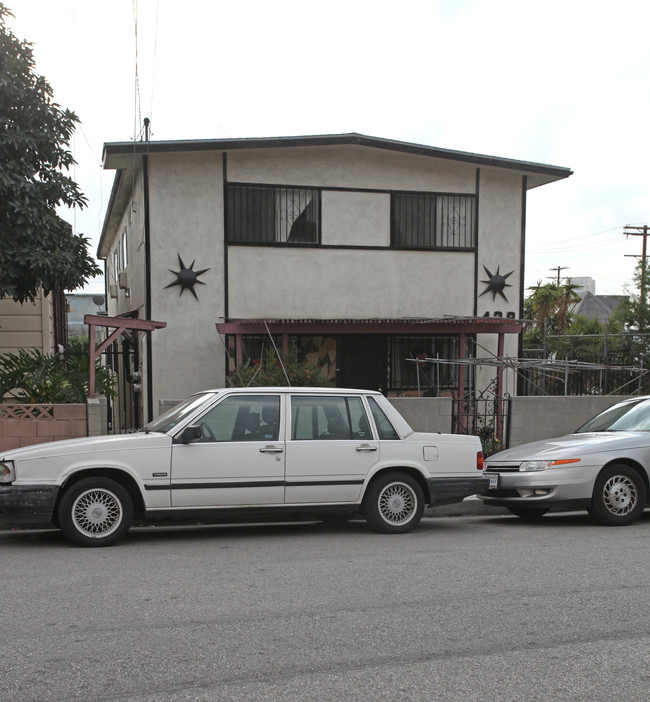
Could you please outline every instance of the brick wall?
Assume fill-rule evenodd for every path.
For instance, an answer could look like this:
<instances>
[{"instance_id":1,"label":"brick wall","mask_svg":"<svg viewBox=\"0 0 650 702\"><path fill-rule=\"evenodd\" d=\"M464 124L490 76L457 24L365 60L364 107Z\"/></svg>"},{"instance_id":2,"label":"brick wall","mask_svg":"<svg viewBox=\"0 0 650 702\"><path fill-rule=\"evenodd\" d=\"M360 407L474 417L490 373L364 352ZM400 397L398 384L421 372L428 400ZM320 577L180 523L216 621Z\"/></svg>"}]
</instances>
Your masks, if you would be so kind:
<instances>
[{"instance_id":1,"label":"brick wall","mask_svg":"<svg viewBox=\"0 0 650 702\"><path fill-rule=\"evenodd\" d=\"M2 451L45 442L87 436L86 404L39 405L29 404L0 404L0 450Z\"/></svg>"}]
</instances>

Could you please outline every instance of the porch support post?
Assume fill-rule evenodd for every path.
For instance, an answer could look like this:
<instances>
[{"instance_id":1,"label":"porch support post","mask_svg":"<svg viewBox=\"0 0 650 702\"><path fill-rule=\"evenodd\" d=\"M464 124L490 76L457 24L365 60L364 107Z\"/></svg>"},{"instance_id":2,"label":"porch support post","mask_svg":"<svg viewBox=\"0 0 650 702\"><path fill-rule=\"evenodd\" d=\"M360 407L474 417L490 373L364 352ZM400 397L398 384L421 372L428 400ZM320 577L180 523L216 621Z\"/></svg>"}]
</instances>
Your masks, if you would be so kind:
<instances>
[{"instance_id":1,"label":"porch support post","mask_svg":"<svg viewBox=\"0 0 650 702\"><path fill-rule=\"evenodd\" d=\"M282 347L283 353L284 355L288 354L289 350L289 335L286 331L282 333Z\"/></svg>"},{"instance_id":2,"label":"porch support post","mask_svg":"<svg viewBox=\"0 0 650 702\"><path fill-rule=\"evenodd\" d=\"M243 334L237 333L235 336L235 341L236 345L235 352L235 359L237 371L241 368L243 360Z\"/></svg>"},{"instance_id":3,"label":"porch support post","mask_svg":"<svg viewBox=\"0 0 650 702\"><path fill-rule=\"evenodd\" d=\"M89 398L94 400L96 391L95 364L97 356L95 349L96 328L94 324L89 324L89 358L90 362L89 367Z\"/></svg>"},{"instance_id":4,"label":"porch support post","mask_svg":"<svg viewBox=\"0 0 650 702\"><path fill-rule=\"evenodd\" d=\"M497 381L496 414L496 436L503 447L503 373L507 371L505 367L498 367L497 372ZM503 358L504 352L504 345L505 335L501 331L498 335L498 340L497 357L500 362Z\"/></svg>"},{"instance_id":5,"label":"porch support post","mask_svg":"<svg viewBox=\"0 0 650 702\"><path fill-rule=\"evenodd\" d=\"M458 428L460 433L465 432L466 422L466 417L464 391L465 387L465 367L464 363L460 363L458 367L458 381L457 396L458 418ZM465 358L465 333L461 332L459 335L459 350L458 357L462 362Z\"/></svg>"}]
</instances>

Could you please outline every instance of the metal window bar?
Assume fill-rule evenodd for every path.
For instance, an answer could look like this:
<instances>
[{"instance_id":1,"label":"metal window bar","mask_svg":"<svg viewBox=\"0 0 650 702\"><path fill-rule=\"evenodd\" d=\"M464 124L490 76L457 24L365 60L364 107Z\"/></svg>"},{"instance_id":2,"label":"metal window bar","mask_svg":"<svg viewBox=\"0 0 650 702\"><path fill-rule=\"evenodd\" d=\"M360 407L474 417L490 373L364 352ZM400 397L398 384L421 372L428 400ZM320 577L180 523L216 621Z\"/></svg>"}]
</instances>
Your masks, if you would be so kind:
<instances>
[{"instance_id":1,"label":"metal window bar","mask_svg":"<svg viewBox=\"0 0 650 702\"><path fill-rule=\"evenodd\" d=\"M268 243L317 244L319 240L319 206L320 202L319 191L315 189L261 186L230 185L227 191L227 237L229 242L238 243Z\"/></svg>"},{"instance_id":2,"label":"metal window bar","mask_svg":"<svg viewBox=\"0 0 650 702\"><path fill-rule=\"evenodd\" d=\"M437 195L425 193L395 193L392 198L391 223L393 245L408 248L471 248L475 246L476 200L475 196L445 195Z\"/></svg>"}]
</instances>

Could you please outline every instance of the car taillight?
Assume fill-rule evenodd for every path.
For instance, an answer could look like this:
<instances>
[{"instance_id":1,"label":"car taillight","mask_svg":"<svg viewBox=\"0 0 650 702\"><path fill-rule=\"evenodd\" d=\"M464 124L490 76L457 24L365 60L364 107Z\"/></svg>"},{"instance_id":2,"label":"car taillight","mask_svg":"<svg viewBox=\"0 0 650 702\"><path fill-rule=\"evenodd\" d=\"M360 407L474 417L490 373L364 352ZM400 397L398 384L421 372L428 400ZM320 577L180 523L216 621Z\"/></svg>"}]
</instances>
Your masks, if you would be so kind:
<instances>
[{"instance_id":1,"label":"car taillight","mask_svg":"<svg viewBox=\"0 0 650 702\"><path fill-rule=\"evenodd\" d=\"M484 460L482 451L478 451L480 452L477 452L476 467L479 471L484 469Z\"/></svg>"}]
</instances>

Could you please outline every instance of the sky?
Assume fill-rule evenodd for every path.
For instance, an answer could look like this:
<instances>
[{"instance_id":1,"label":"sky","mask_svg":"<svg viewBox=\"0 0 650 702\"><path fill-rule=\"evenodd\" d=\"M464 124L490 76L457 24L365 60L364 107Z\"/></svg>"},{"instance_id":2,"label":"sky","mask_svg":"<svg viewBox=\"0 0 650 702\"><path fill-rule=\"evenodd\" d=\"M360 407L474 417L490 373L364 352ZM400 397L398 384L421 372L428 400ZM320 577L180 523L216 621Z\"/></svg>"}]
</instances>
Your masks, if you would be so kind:
<instances>
[{"instance_id":1,"label":"sky","mask_svg":"<svg viewBox=\"0 0 650 702\"><path fill-rule=\"evenodd\" d=\"M650 4L642 0L547 0L542 4L515 0L330 0L326 2L233 0L2 0L16 16L7 23L17 37L34 43L35 71L49 80L57 103L75 112L82 121L71 144L77 164L72 175L90 201L85 210L60 213L78 232L90 237L94 256L115 172L101 170L103 143L141 139L143 118L151 118L151 140L263 137L356 132L371 136L569 168L575 172L570 178L531 190L527 200L526 287L561 277L594 277L597 294L623 294L642 250L642 236L625 237L625 226L650 224L650 40ZM103 292L103 282L96 278L84 291Z\"/></svg>"}]
</instances>

